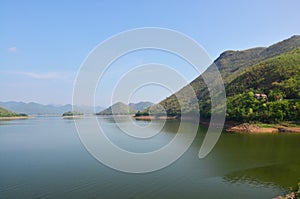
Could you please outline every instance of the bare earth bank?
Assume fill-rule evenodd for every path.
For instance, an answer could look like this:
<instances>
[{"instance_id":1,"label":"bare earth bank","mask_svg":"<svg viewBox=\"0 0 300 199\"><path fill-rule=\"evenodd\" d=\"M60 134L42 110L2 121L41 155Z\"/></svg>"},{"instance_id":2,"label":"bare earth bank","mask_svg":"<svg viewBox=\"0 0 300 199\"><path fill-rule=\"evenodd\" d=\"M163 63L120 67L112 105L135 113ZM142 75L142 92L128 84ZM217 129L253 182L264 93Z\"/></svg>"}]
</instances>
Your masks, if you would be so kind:
<instances>
[{"instance_id":1,"label":"bare earth bank","mask_svg":"<svg viewBox=\"0 0 300 199\"><path fill-rule=\"evenodd\" d=\"M225 130L228 132L239 133L280 133L287 132L296 133L300 133L300 127L295 127L279 125L274 125L266 127L263 127L263 125L259 125L246 123L240 124L236 124L233 122L226 122L225 126ZM150 116L132 116L137 120L144 120L148 121L153 120L174 120L178 119L176 116L172 117L166 117L160 116L162 117ZM209 121L205 121L201 120L200 123L204 125L209 125ZM192 118L186 118L183 120L192 120Z\"/></svg>"},{"instance_id":2,"label":"bare earth bank","mask_svg":"<svg viewBox=\"0 0 300 199\"><path fill-rule=\"evenodd\" d=\"M291 127L279 125L275 125L270 127L262 127L255 124L243 123L226 129L227 132L233 132L244 133L242 132L251 133L282 133L287 132L296 133L300 133L300 127Z\"/></svg>"}]
</instances>

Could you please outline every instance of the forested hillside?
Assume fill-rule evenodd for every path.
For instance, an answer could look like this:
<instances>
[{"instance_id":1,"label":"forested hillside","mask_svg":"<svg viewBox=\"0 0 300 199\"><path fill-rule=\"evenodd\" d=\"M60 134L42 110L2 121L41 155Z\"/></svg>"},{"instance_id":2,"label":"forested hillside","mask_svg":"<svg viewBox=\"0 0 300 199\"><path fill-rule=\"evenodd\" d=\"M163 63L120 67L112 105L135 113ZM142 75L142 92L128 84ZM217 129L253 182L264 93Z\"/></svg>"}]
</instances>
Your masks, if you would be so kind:
<instances>
[{"instance_id":1,"label":"forested hillside","mask_svg":"<svg viewBox=\"0 0 300 199\"><path fill-rule=\"evenodd\" d=\"M292 121L300 120L300 48L264 61L254 66L239 76L226 87L227 95L227 115L228 119L242 121L253 121L274 122L287 120ZM264 94L264 97L258 96L258 94Z\"/></svg>"},{"instance_id":2,"label":"forested hillside","mask_svg":"<svg viewBox=\"0 0 300 199\"><path fill-rule=\"evenodd\" d=\"M11 117L24 116L28 116L26 114L18 113L13 112L6 109L0 107L0 117Z\"/></svg>"},{"instance_id":3,"label":"forested hillside","mask_svg":"<svg viewBox=\"0 0 300 199\"><path fill-rule=\"evenodd\" d=\"M227 103L229 113L227 113L228 119L245 120L253 119L255 114L246 118L244 113L241 117L231 117L235 112L230 112L232 107L237 105L235 97L239 94L243 95L246 93L247 95L258 92L266 93L269 97L270 103L274 97L278 98L281 94L283 98L282 104L288 100L295 102L294 106L298 106L298 105L295 100L299 94L299 78L297 70L299 70L298 57L300 45L300 36L294 36L266 48L262 47L241 51L226 51L219 56L214 62L219 70L224 82L227 96L229 96ZM193 105L189 100L190 96L186 92L187 88L184 88L162 101L158 104L162 105L170 116L181 115L181 110L188 112L192 109ZM197 96L200 109L201 117L210 117L210 99L208 90L202 76L201 75L190 83L193 88ZM186 103L181 108L177 100L176 95L180 95L186 97ZM274 115L272 120L291 119L286 117L286 114L278 114L279 115ZM211 65L203 74L208 74L213 67ZM274 102L275 107L280 102ZM253 93L247 93L250 89ZM296 115L291 117L294 118L298 116ZM269 116L265 115L265 119ZM249 99L247 96L245 100ZM251 99L255 99L253 96ZM147 112L148 110L143 111Z\"/></svg>"}]
</instances>

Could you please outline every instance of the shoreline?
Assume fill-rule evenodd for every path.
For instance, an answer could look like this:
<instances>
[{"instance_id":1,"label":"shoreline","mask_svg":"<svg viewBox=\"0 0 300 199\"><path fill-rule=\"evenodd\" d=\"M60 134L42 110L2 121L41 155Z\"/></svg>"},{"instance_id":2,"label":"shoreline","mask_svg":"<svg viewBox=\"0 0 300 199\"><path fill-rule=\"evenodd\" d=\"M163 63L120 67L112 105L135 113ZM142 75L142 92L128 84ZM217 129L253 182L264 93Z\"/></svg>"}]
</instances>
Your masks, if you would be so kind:
<instances>
[{"instance_id":1,"label":"shoreline","mask_svg":"<svg viewBox=\"0 0 300 199\"><path fill-rule=\"evenodd\" d=\"M173 117L169 116L135 116L133 115L132 117L137 120L142 120L146 121L155 120L178 120L178 117L176 116L171 116Z\"/></svg>"},{"instance_id":2,"label":"shoreline","mask_svg":"<svg viewBox=\"0 0 300 199\"><path fill-rule=\"evenodd\" d=\"M243 124L236 125L226 129L226 132L235 133L251 133L253 134L258 133L256 134L263 133L300 133L300 127L296 126L284 126L280 124L268 125L270 124L257 124L241 123ZM267 127L261 127L264 125L269 126Z\"/></svg>"},{"instance_id":3,"label":"shoreline","mask_svg":"<svg viewBox=\"0 0 300 199\"><path fill-rule=\"evenodd\" d=\"M22 119L26 119L35 118L32 116L12 116L8 117L0 117L0 120L9 120Z\"/></svg>"},{"instance_id":4,"label":"shoreline","mask_svg":"<svg viewBox=\"0 0 300 199\"><path fill-rule=\"evenodd\" d=\"M224 131L230 133L248 133L255 134L276 133L300 133L300 126L291 126L279 124L268 124L258 123L254 124L244 123L239 123L232 121L226 121L224 125ZM179 118L175 116L171 117L167 116L132 116L137 120L142 120L146 121L157 120L181 120ZM210 122L209 120L200 120L200 122L199 123L203 125L208 126ZM181 118L181 119L182 120L189 121L193 121L193 118Z\"/></svg>"}]
</instances>

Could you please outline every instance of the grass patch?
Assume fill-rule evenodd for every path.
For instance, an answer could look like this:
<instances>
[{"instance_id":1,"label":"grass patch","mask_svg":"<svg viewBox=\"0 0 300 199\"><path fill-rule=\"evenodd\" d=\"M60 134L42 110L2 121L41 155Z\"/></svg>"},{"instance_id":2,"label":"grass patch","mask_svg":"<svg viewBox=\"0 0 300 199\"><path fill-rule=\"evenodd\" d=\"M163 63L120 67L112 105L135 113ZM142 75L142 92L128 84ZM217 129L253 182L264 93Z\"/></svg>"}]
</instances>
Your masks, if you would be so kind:
<instances>
[{"instance_id":1,"label":"grass patch","mask_svg":"<svg viewBox=\"0 0 300 199\"><path fill-rule=\"evenodd\" d=\"M256 125L256 126L264 128L272 128L275 126L272 124L259 123L254 125Z\"/></svg>"}]
</instances>

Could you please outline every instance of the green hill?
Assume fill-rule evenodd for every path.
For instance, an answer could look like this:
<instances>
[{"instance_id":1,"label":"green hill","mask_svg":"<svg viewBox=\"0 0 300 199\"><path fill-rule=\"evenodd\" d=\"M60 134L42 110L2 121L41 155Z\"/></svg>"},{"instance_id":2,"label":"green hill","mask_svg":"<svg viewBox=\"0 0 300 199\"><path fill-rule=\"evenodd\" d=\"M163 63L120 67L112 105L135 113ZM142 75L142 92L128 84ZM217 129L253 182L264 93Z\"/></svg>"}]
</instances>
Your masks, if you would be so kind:
<instances>
[{"instance_id":1,"label":"green hill","mask_svg":"<svg viewBox=\"0 0 300 199\"><path fill-rule=\"evenodd\" d=\"M229 87L229 84L236 81L238 88L238 81L236 78L242 79L244 77L238 77L242 74L248 69L268 59L288 52L296 49L300 47L300 36L294 36L290 38L282 41L271 46L266 48L262 47L256 48L240 51L226 51L219 56L214 62L219 70L224 82L226 90L231 89L231 92L236 92L233 90L233 86ZM182 107L179 106L175 93L159 103L159 104L163 106L167 112L168 115L181 115L181 109L186 112L188 112L192 110L194 102L189 101L190 97L187 91L186 87L185 87L176 93L176 94L184 96L186 100ZM203 78L200 76L193 80L190 84L193 88L197 96L201 114L202 117L210 117L210 100L209 93ZM205 75L209 75L211 70L213 70L213 66L210 66L204 73ZM288 61L284 66L288 68ZM281 82L281 78L276 81ZM155 105L153 109L155 110Z\"/></svg>"},{"instance_id":2,"label":"green hill","mask_svg":"<svg viewBox=\"0 0 300 199\"><path fill-rule=\"evenodd\" d=\"M108 108L104 110L97 113L95 114L98 115L127 115L128 113L131 114L135 114L137 111L136 110L121 102L118 102L114 104ZM114 113L113 111L114 109Z\"/></svg>"},{"instance_id":3,"label":"green hill","mask_svg":"<svg viewBox=\"0 0 300 199\"><path fill-rule=\"evenodd\" d=\"M227 85L226 90L227 96L233 95L237 93L241 93L250 89L255 90L268 94L272 91L276 90L283 93L286 99L291 99L300 98L300 48L292 51L266 60L254 66L247 70L236 78L229 84Z\"/></svg>"},{"instance_id":4,"label":"green hill","mask_svg":"<svg viewBox=\"0 0 300 199\"><path fill-rule=\"evenodd\" d=\"M232 81L226 88L227 94L227 119L236 120L245 122L254 121L272 122L285 121L300 121L300 48L297 49L292 51L266 60L252 67ZM254 94L265 94L266 98L262 100L259 96L257 100Z\"/></svg>"},{"instance_id":5,"label":"green hill","mask_svg":"<svg viewBox=\"0 0 300 199\"><path fill-rule=\"evenodd\" d=\"M16 113L0 107L0 117L11 117L24 116L28 116L26 114L20 113Z\"/></svg>"}]
</instances>

